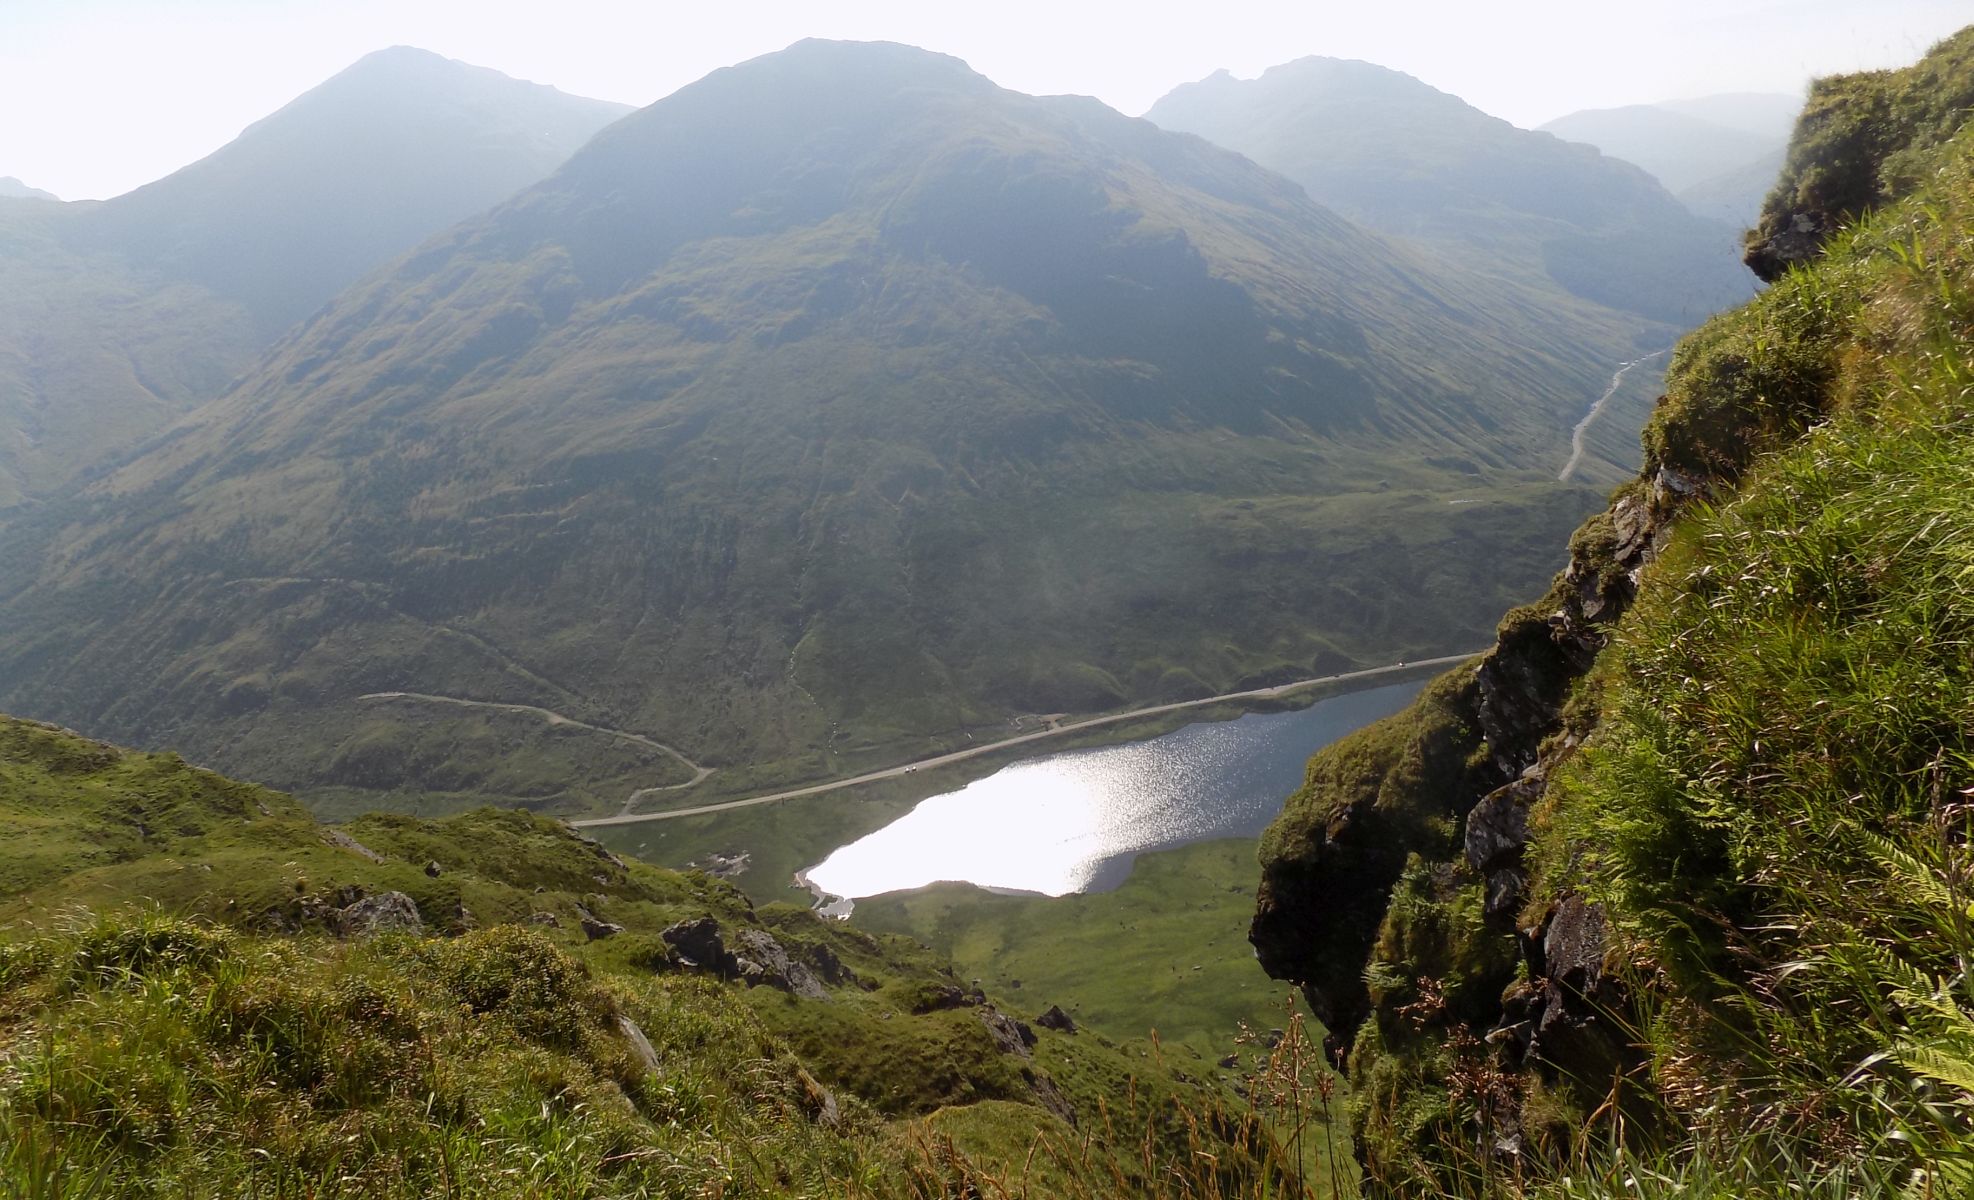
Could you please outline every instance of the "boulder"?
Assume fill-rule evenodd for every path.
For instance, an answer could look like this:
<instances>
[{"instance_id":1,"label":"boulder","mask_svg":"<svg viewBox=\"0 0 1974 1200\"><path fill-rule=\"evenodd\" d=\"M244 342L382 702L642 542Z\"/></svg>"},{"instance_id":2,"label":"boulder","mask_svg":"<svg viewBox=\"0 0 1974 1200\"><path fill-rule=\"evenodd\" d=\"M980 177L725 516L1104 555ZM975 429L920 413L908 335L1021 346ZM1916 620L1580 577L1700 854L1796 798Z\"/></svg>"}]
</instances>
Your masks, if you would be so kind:
<instances>
[{"instance_id":1,"label":"boulder","mask_svg":"<svg viewBox=\"0 0 1974 1200\"><path fill-rule=\"evenodd\" d=\"M543 911L537 911L526 918L525 924L553 928L561 928L561 922L554 913Z\"/></svg>"},{"instance_id":2,"label":"boulder","mask_svg":"<svg viewBox=\"0 0 1974 1200\"><path fill-rule=\"evenodd\" d=\"M334 932L343 937L367 937L390 932L423 932L424 924L414 901L404 892L390 891L362 898L343 908L336 910L329 923Z\"/></svg>"},{"instance_id":3,"label":"boulder","mask_svg":"<svg viewBox=\"0 0 1974 1200\"><path fill-rule=\"evenodd\" d=\"M436 878L442 875L443 869L441 865L435 859L427 862L424 868L424 873L429 877Z\"/></svg>"},{"instance_id":4,"label":"boulder","mask_svg":"<svg viewBox=\"0 0 1974 1200\"><path fill-rule=\"evenodd\" d=\"M913 1006L913 1013L925 1013L967 1007L976 1003L975 997L978 993L969 993L956 984L939 984L932 987L918 997Z\"/></svg>"},{"instance_id":5,"label":"boulder","mask_svg":"<svg viewBox=\"0 0 1974 1200\"><path fill-rule=\"evenodd\" d=\"M1078 1029L1072 1018L1057 1005L1052 1005L1035 1019L1035 1023L1045 1028L1068 1034L1074 1034Z\"/></svg>"},{"instance_id":6,"label":"boulder","mask_svg":"<svg viewBox=\"0 0 1974 1200\"><path fill-rule=\"evenodd\" d=\"M633 1052L648 1072L654 1074L661 1073L661 1063L658 1055L647 1037L638 1025L628 1017L619 1015L617 1022L619 1031L629 1044Z\"/></svg>"},{"instance_id":7,"label":"boulder","mask_svg":"<svg viewBox=\"0 0 1974 1200\"><path fill-rule=\"evenodd\" d=\"M724 943L718 922L709 916L676 923L660 932L660 938L674 949L682 965L704 969L725 977L733 977L739 972L736 960Z\"/></svg>"},{"instance_id":8,"label":"boulder","mask_svg":"<svg viewBox=\"0 0 1974 1200\"><path fill-rule=\"evenodd\" d=\"M624 933L624 927L619 924L605 921L585 912L580 918L580 925L588 941L602 940Z\"/></svg>"}]
</instances>

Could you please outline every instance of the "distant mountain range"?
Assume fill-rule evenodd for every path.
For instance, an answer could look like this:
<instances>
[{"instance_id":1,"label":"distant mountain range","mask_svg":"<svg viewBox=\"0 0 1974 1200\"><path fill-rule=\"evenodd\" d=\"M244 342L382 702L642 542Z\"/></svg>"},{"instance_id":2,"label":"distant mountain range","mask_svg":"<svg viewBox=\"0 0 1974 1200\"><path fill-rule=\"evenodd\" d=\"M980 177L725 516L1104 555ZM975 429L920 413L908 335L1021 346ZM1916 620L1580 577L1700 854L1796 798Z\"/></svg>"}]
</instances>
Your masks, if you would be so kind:
<instances>
[{"instance_id":1,"label":"distant mountain range","mask_svg":"<svg viewBox=\"0 0 1974 1200\"><path fill-rule=\"evenodd\" d=\"M277 344L235 385L88 488L20 516L0 540L0 706L252 773L334 811L506 800L571 812L617 806L632 788L688 778L655 744L724 770L711 788L817 776L1002 727L1010 716L1192 696L1484 641L1499 610L1547 577L1550 546L1602 493L1553 480L1575 422L1618 360L1672 336L1667 322L1565 292L1554 255L1618 235L1569 213L1665 212L1660 231L1694 226L1643 174L1540 135L1494 131L1601 181L1544 223L1502 200L1489 216L1518 246L1546 236L1543 265L1508 274L1506 244L1478 256L1392 242L1313 202L1302 187L1234 153L1077 98L1033 98L998 88L954 59L894 45L808 42L711 76L605 129L549 177L371 274ZM250 294L200 253L153 250L150 262L197 274L214 305ZM1562 186L1547 176L1526 185L1530 207Z\"/></svg>"},{"instance_id":2,"label":"distant mountain range","mask_svg":"<svg viewBox=\"0 0 1974 1200\"><path fill-rule=\"evenodd\" d=\"M399 48L375 53L263 120L221 150L155 183L106 202L57 205L0 201L0 507L42 496L109 452L126 447L223 389L268 343L362 275L450 225L541 178L627 107L574 97L418 50Z\"/></svg>"},{"instance_id":3,"label":"distant mountain range","mask_svg":"<svg viewBox=\"0 0 1974 1200\"><path fill-rule=\"evenodd\" d=\"M26 185L22 180L11 176L0 177L0 198L17 199L60 200L55 194Z\"/></svg>"},{"instance_id":4,"label":"distant mountain range","mask_svg":"<svg viewBox=\"0 0 1974 1200\"><path fill-rule=\"evenodd\" d=\"M1557 305L1575 298L1684 326L1747 297L1753 282L1735 263L1736 229L1695 216L1639 168L1549 136L1516 128L1407 75L1363 62L1308 57L1270 69L1254 80L1239 80L1224 72L1174 90L1150 109L1146 117L1165 128L1193 133L1240 152L1302 185L1314 199L1382 232L1407 237L1521 288L1521 303Z\"/></svg>"},{"instance_id":5,"label":"distant mountain range","mask_svg":"<svg viewBox=\"0 0 1974 1200\"><path fill-rule=\"evenodd\" d=\"M1642 166L1698 214L1730 221L1740 228L1751 226L1763 199L1779 174L1784 151L1803 99L1779 94L1747 93L1575 112L1539 127L1567 140L1593 145L1606 154Z\"/></svg>"}]
</instances>

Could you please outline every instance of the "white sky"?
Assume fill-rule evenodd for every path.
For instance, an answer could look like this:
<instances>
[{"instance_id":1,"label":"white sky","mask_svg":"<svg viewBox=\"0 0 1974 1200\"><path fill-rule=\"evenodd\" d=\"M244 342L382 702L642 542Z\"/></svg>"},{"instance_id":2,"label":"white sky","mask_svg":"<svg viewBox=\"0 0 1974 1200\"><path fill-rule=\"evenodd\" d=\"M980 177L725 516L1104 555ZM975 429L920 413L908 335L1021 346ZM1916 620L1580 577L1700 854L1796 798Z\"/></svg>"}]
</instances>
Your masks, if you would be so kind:
<instances>
[{"instance_id":1,"label":"white sky","mask_svg":"<svg viewBox=\"0 0 1974 1200\"><path fill-rule=\"evenodd\" d=\"M157 178L219 147L252 122L376 48L405 43L585 95L645 105L712 70L811 36L902 41L959 56L1003 86L1034 93L1085 92L1136 115L1172 87L1224 67L1246 78L1273 64L1312 54L1361 58L1399 69L1525 127L1579 109L1731 91L1796 91L1811 75L1910 62L1935 41L1974 19L1974 0L1060 0L729 0L0 0L0 171L70 199L108 197Z\"/></svg>"}]
</instances>

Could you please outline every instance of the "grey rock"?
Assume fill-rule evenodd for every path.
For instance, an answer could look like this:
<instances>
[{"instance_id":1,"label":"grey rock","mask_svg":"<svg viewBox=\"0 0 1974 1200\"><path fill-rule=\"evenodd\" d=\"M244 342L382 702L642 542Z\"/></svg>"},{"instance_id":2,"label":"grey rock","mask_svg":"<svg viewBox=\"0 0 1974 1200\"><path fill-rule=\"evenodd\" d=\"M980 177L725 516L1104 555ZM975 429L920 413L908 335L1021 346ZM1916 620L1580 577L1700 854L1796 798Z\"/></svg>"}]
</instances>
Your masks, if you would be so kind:
<instances>
[{"instance_id":1,"label":"grey rock","mask_svg":"<svg viewBox=\"0 0 1974 1200\"><path fill-rule=\"evenodd\" d=\"M750 986L770 986L807 999L828 999L827 991L807 966L795 960L777 940L763 930L741 929L733 935L734 956L739 978Z\"/></svg>"},{"instance_id":2,"label":"grey rock","mask_svg":"<svg viewBox=\"0 0 1974 1200\"><path fill-rule=\"evenodd\" d=\"M585 912L579 919L582 930L589 941L603 940L624 933L624 927L619 924L605 921Z\"/></svg>"},{"instance_id":3,"label":"grey rock","mask_svg":"<svg viewBox=\"0 0 1974 1200\"><path fill-rule=\"evenodd\" d=\"M1001 1052L1026 1058L1031 1056L1031 1049L1037 1042L1037 1036L1029 1026L998 1011L991 1006L983 1006L975 1009L975 1014L987 1029L989 1034Z\"/></svg>"},{"instance_id":4,"label":"grey rock","mask_svg":"<svg viewBox=\"0 0 1974 1200\"><path fill-rule=\"evenodd\" d=\"M443 869L441 865L436 860L428 861L424 868L424 873L429 877L436 878L442 875Z\"/></svg>"},{"instance_id":5,"label":"grey rock","mask_svg":"<svg viewBox=\"0 0 1974 1200\"><path fill-rule=\"evenodd\" d=\"M384 856L371 850L343 831L333 828L326 828L322 831L321 840L327 845L350 852L373 863L381 863L385 861Z\"/></svg>"},{"instance_id":6,"label":"grey rock","mask_svg":"<svg viewBox=\"0 0 1974 1200\"><path fill-rule=\"evenodd\" d=\"M647 1037L638 1025L627 1016L619 1016L617 1022L619 1031L630 1045L633 1051L648 1072L654 1074L661 1073L661 1063L658 1055Z\"/></svg>"},{"instance_id":7,"label":"grey rock","mask_svg":"<svg viewBox=\"0 0 1974 1200\"><path fill-rule=\"evenodd\" d=\"M333 930L343 937L366 937L389 932L423 932L424 924L414 901L405 892L389 891L366 897L336 911L330 923Z\"/></svg>"},{"instance_id":8,"label":"grey rock","mask_svg":"<svg viewBox=\"0 0 1974 1200\"><path fill-rule=\"evenodd\" d=\"M561 928L561 922L553 912L539 911L530 915L526 920L527 924L552 928Z\"/></svg>"},{"instance_id":9,"label":"grey rock","mask_svg":"<svg viewBox=\"0 0 1974 1200\"><path fill-rule=\"evenodd\" d=\"M1484 916L1497 931L1508 932L1524 901L1526 882L1524 860L1528 837L1527 821L1530 808L1543 794L1545 774L1540 764L1524 773L1522 777L1487 794L1467 815L1463 848L1469 865L1482 874L1485 885Z\"/></svg>"}]
</instances>

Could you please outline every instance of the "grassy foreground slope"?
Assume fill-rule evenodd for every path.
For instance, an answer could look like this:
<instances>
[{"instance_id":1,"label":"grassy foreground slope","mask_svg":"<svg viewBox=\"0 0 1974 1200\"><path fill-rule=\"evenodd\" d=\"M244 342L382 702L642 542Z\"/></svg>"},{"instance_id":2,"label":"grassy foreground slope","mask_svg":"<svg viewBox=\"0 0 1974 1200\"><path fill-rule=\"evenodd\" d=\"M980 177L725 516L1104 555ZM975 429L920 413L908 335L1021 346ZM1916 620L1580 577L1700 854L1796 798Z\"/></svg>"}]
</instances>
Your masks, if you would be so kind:
<instances>
[{"instance_id":1,"label":"grassy foreground slope","mask_svg":"<svg viewBox=\"0 0 1974 1200\"><path fill-rule=\"evenodd\" d=\"M1938 97L1967 94L1966 32L1908 71L1818 86L1791 157L1798 178L1877 177L1884 188L1748 307L1717 319L1681 344L1646 439L1647 471L1573 540L1571 566L1544 600L1507 616L1494 651L1430 689L1418 707L1313 759L1309 785L1269 835L1254 937L1270 970L1293 978L1346 1029L1359 1145L1371 1190L1401 1195L1965 1195L1974 1184L1974 993L1968 986L1966 797L1974 794L1974 619L1966 600L1974 532L1974 133L1938 128ZM1297 921L1345 888L1358 898L1315 938L1296 932ZM1869 143L1823 136L1838 126L1876 129ZM1781 188L1770 202L1788 227L1786 206L1806 193ZM1925 117L1911 129L1886 126L1887 114ZM1885 147L1912 147L1891 172Z\"/></svg>"},{"instance_id":2,"label":"grassy foreground slope","mask_svg":"<svg viewBox=\"0 0 1974 1200\"><path fill-rule=\"evenodd\" d=\"M959 982L944 962L908 939L869 936L788 906L757 907L720 881L619 859L559 824L527 813L482 810L431 823L394 815L325 828L286 796L189 766L175 756L134 754L39 724L0 717L0 1191L21 1196L299 1195L326 1196L788 1196L897 1197L1301 1194L1295 1179L1323 1161L1275 1111L1161 1061L1150 1046L1031 1026Z\"/></svg>"}]
</instances>

